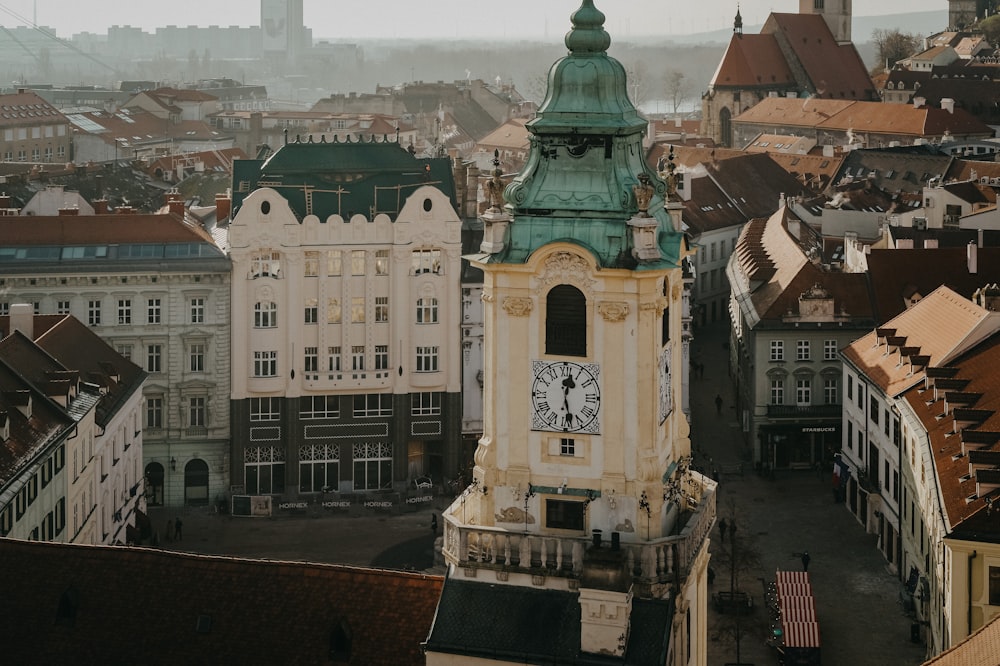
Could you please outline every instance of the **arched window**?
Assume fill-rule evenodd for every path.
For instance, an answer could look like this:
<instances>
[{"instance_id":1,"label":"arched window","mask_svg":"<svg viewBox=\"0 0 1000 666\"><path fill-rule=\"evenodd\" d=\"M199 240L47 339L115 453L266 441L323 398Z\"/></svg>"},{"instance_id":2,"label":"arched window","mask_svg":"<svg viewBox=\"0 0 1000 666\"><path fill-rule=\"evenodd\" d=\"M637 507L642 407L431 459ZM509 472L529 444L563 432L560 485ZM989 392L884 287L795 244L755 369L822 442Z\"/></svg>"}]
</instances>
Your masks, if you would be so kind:
<instances>
[{"instance_id":1,"label":"arched window","mask_svg":"<svg viewBox=\"0 0 1000 666\"><path fill-rule=\"evenodd\" d=\"M726 147L732 147L733 143L732 128L732 116L731 112L727 107L723 107L720 112L719 122L720 128L720 143Z\"/></svg>"},{"instance_id":2,"label":"arched window","mask_svg":"<svg viewBox=\"0 0 1000 666\"><path fill-rule=\"evenodd\" d=\"M558 285L549 292L546 300L545 353L554 355L587 356L587 307L586 298L580 290L570 285Z\"/></svg>"},{"instance_id":3,"label":"arched window","mask_svg":"<svg viewBox=\"0 0 1000 666\"><path fill-rule=\"evenodd\" d=\"M208 505L209 476L209 469L207 463L200 459L193 459L185 465L184 473L185 495L185 503L191 505Z\"/></svg>"},{"instance_id":4,"label":"arched window","mask_svg":"<svg viewBox=\"0 0 1000 666\"><path fill-rule=\"evenodd\" d=\"M257 302L254 307L254 328L271 328L277 326L277 305L273 302Z\"/></svg>"}]
</instances>

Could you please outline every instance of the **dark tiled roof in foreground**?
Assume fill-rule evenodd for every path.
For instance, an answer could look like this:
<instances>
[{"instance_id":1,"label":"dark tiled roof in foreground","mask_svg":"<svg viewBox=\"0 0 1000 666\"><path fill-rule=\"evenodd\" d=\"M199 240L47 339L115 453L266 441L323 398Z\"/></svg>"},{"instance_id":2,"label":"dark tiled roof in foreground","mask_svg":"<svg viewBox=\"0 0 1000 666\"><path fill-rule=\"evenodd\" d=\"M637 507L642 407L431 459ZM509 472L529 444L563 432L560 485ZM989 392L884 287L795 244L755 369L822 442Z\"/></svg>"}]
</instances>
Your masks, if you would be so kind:
<instances>
[{"instance_id":1,"label":"dark tiled roof in foreground","mask_svg":"<svg viewBox=\"0 0 1000 666\"><path fill-rule=\"evenodd\" d=\"M578 593L461 580L450 577L445 585L427 647L429 651L472 657L501 659L509 662L545 664L613 664L646 665L663 664L666 658L673 607L671 602L633 599L629 639L625 659L580 653L581 612Z\"/></svg>"},{"instance_id":2,"label":"dark tiled roof in foreground","mask_svg":"<svg viewBox=\"0 0 1000 666\"><path fill-rule=\"evenodd\" d=\"M427 638L443 579L436 576L318 564L211 557L147 549L29 542L0 539L0 568L4 573L3 593L6 617L17 618L15 630L6 631L2 659L7 663L46 663L113 664L124 663L249 664L363 664L367 666L425 664L419 644Z\"/></svg>"}]
</instances>

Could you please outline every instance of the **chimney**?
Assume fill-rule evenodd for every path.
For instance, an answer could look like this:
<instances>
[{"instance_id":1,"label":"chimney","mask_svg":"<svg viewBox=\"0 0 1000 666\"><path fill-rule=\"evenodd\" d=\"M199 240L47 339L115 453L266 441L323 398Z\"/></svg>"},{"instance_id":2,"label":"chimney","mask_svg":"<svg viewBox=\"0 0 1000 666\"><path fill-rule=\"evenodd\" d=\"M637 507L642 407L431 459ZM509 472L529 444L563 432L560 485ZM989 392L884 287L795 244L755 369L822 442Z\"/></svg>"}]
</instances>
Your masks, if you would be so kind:
<instances>
[{"instance_id":1,"label":"chimney","mask_svg":"<svg viewBox=\"0 0 1000 666\"><path fill-rule=\"evenodd\" d=\"M946 111L952 114L954 113L955 103L954 99L950 98L941 98L941 108Z\"/></svg>"},{"instance_id":2,"label":"chimney","mask_svg":"<svg viewBox=\"0 0 1000 666\"><path fill-rule=\"evenodd\" d=\"M100 198L93 201L94 213L97 215L103 215L109 213L109 204L107 199Z\"/></svg>"},{"instance_id":3,"label":"chimney","mask_svg":"<svg viewBox=\"0 0 1000 666\"><path fill-rule=\"evenodd\" d=\"M913 105L916 110L922 107L926 104L926 98L918 96L913 97Z\"/></svg>"},{"instance_id":4,"label":"chimney","mask_svg":"<svg viewBox=\"0 0 1000 666\"><path fill-rule=\"evenodd\" d=\"M19 331L28 338L33 340L33 329L34 307L31 303L15 303L10 305L9 313L10 319L10 332Z\"/></svg>"},{"instance_id":5,"label":"chimney","mask_svg":"<svg viewBox=\"0 0 1000 666\"><path fill-rule=\"evenodd\" d=\"M166 201L169 213L184 217L185 207L184 202L180 194L177 190L172 190L166 194Z\"/></svg>"},{"instance_id":6,"label":"chimney","mask_svg":"<svg viewBox=\"0 0 1000 666\"><path fill-rule=\"evenodd\" d=\"M228 193L219 193L215 195L216 215L216 220L217 222L228 219L231 214L231 199Z\"/></svg>"},{"instance_id":7,"label":"chimney","mask_svg":"<svg viewBox=\"0 0 1000 666\"><path fill-rule=\"evenodd\" d=\"M78 207L68 207L64 208L58 208L58 216L79 216L79 211Z\"/></svg>"},{"instance_id":8,"label":"chimney","mask_svg":"<svg viewBox=\"0 0 1000 666\"><path fill-rule=\"evenodd\" d=\"M967 245L967 262L968 272L973 275L977 273L978 248L974 241L970 241Z\"/></svg>"}]
</instances>

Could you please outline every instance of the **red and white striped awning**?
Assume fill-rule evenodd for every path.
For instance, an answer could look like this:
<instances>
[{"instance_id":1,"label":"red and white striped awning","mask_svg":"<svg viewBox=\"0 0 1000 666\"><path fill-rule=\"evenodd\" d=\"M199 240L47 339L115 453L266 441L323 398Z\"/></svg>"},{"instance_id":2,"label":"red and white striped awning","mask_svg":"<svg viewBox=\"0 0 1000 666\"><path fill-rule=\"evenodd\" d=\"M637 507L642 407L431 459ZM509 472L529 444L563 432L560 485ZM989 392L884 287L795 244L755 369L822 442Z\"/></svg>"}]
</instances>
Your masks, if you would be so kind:
<instances>
[{"instance_id":1,"label":"red and white striped awning","mask_svg":"<svg viewBox=\"0 0 1000 666\"><path fill-rule=\"evenodd\" d=\"M820 641L819 624L816 622L806 622L782 621L783 641L786 648L816 648L820 647Z\"/></svg>"},{"instance_id":2,"label":"red and white striped awning","mask_svg":"<svg viewBox=\"0 0 1000 666\"><path fill-rule=\"evenodd\" d=\"M778 570L776 573L776 582L779 587L784 583L802 583L809 584L808 572L790 571L784 571Z\"/></svg>"},{"instance_id":3,"label":"red and white striped awning","mask_svg":"<svg viewBox=\"0 0 1000 666\"><path fill-rule=\"evenodd\" d=\"M783 607L781 611L781 619L783 623L788 622L817 622L815 611L812 607L806 608L793 608Z\"/></svg>"},{"instance_id":4,"label":"red and white striped awning","mask_svg":"<svg viewBox=\"0 0 1000 666\"><path fill-rule=\"evenodd\" d=\"M783 612L792 609L803 609L815 612L815 604L813 596L785 596L780 599L780 607Z\"/></svg>"}]
</instances>

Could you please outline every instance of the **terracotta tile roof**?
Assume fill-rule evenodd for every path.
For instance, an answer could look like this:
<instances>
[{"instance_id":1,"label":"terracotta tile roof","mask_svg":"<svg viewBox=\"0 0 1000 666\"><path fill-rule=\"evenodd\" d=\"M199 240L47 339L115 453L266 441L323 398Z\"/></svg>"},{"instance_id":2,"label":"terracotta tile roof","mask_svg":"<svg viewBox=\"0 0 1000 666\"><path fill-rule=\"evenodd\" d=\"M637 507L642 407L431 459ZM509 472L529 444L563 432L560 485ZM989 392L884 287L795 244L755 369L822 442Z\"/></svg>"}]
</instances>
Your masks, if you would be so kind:
<instances>
[{"instance_id":1,"label":"terracotta tile roof","mask_svg":"<svg viewBox=\"0 0 1000 666\"><path fill-rule=\"evenodd\" d=\"M909 299L915 294L922 296L927 295L943 285L965 298L971 298L975 291L987 284L1000 283L1000 248L991 247L977 248L976 274L969 271L967 243L957 247L942 247L927 249L872 249L867 257L869 281L877 323L881 324L897 316L907 308Z\"/></svg>"},{"instance_id":2,"label":"terracotta tile roof","mask_svg":"<svg viewBox=\"0 0 1000 666\"><path fill-rule=\"evenodd\" d=\"M647 154L647 164L652 168L656 169L661 158L665 161L672 148L674 153L674 163L679 166L694 167L700 164L709 164L744 155L745 151L721 147L708 146L704 147L681 145L674 143L653 144Z\"/></svg>"},{"instance_id":3,"label":"terracotta tile roof","mask_svg":"<svg viewBox=\"0 0 1000 666\"><path fill-rule=\"evenodd\" d=\"M525 128L526 118L515 118L506 122L477 142L481 146L505 148L516 150L527 150L529 146L531 133Z\"/></svg>"},{"instance_id":4,"label":"terracotta tile roof","mask_svg":"<svg viewBox=\"0 0 1000 666\"><path fill-rule=\"evenodd\" d=\"M199 664L227 663L411 665L425 664L420 645L429 633L444 579L436 576L329 565L202 556L136 548L91 546L0 540L0 566L5 572L4 597L8 616L18 618L18 632L7 632L3 659L23 663L115 663L134 660Z\"/></svg>"},{"instance_id":5,"label":"terracotta tile roof","mask_svg":"<svg viewBox=\"0 0 1000 666\"><path fill-rule=\"evenodd\" d=\"M872 182L875 186L888 192L905 192L922 194L923 188L931 178L944 176L948 171L955 158L941 153L931 146L901 146L892 148L852 150L844 155L842 166L837 175L838 182L848 178L861 178ZM922 195L920 201L922 206Z\"/></svg>"},{"instance_id":6,"label":"terracotta tile roof","mask_svg":"<svg viewBox=\"0 0 1000 666\"><path fill-rule=\"evenodd\" d=\"M144 169L146 173L153 174L165 171L172 171L179 161L192 164L200 162L206 171L220 171L231 172L233 160L250 158L241 148L227 148L218 150L203 151L162 157L152 162Z\"/></svg>"},{"instance_id":7,"label":"terracotta tile roof","mask_svg":"<svg viewBox=\"0 0 1000 666\"><path fill-rule=\"evenodd\" d=\"M209 102L218 100L216 96L201 90L189 89L180 89L169 87L162 87L157 89L145 92L147 95L173 101Z\"/></svg>"},{"instance_id":8,"label":"terracotta tile roof","mask_svg":"<svg viewBox=\"0 0 1000 666\"><path fill-rule=\"evenodd\" d=\"M1000 373L995 372L1000 360L1000 336L994 335L969 352L947 364L950 385L959 385L962 392L975 395L973 402L966 407L946 404L949 392L955 389L925 387L922 383L907 391L904 397L927 431L936 469L949 537L966 540L1000 541L1000 517L986 507L985 496L1000 499L1000 492L986 488L979 495L978 472L970 466L970 452L978 450L1000 451Z\"/></svg>"},{"instance_id":9,"label":"terracotta tile roof","mask_svg":"<svg viewBox=\"0 0 1000 666\"><path fill-rule=\"evenodd\" d=\"M57 109L41 97L33 92L24 92L5 95L0 95L0 127L35 126L42 124L53 124L65 122L65 116Z\"/></svg>"},{"instance_id":10,"label":"terracotta tile roof","mask_svg":"<svg viewBox=\"0 0 1000 666\"><path fill-rule=\"evenodd\" d=\"M0 246L82 246L112 243L214 243L211 237L200 225L188 222L173 214L117 214L82 216L35 216L28 218L17 216L0 216Z\"/></svg>"},{"instance_id":11,"label":"terracotta tile roof","mask_svg":"<svg viewBox=\"0 0 1000 666\"><path fill-rule=\"evenodd\" d=\"M1000 163L979 161L975 160L955 159L950 165L944 176L944 182L967 180L975 180L983 178L992 179L1000 178Z\"/></svg>"},{"instance_id":12,"label":"terracotta tile roof","mask_svg":"<svg viewBox=\"0 0 1000 666\"><path fill-rule=\"evenodd\" d=\"M707 177L691 178L689 184L691 195L690 199L684 202L684 210L681 217L687 226L690 234L696 237L711 231L736 226L745 222L747 218L732 202L713 180Z\"/></svg>"},{"instance_id":13,"label":"terracotta tile roof","mask_svg":"<svg viewBox=\"0 0 1000 666\"><path fill-rule=\"evenodd\" d=\"M885 323L880 329L890 329L896 332L891 336L880 335L874 330L843 349L845 357L868 376L886 395L894 397L923 379L923 371L926 365L943 365L959 354L1000 330L1000 313L991 313L943 285L930 293L917 304ZM927 356L930 360L921 367L913 362L914 355Z\"/></svg>"},{"instance_id":14,"label":"terracotta tile roof","mask_svg":"<svg viewBox=\"0 0 1000 666\"><path fill-rule=\"evenodd\" d=\"M754 34L734 35L710 83L711 88L731 87L744 89L756 87L775 88L794 88L796 84L795 78L775 37L769 34Z\"/></svg>"},{"instance_id":15,"label":"terracotta tile roof","mask_svg":"<svg viewBox=\"0 0 1000 666\"><path fill-rule=\"evenodd\" d=\"M99 111L69 114L68 119L73 125L76 132L92 134L101 138L110 145L120 138L126 142L122 147L162 142L167 138L178 140L219 140L223 138L222 134L204 122L187 120L175 123L169 122L147 111L137 108L130 108L111 113Z\"/></svg>"},{"instance_id":16,"label":"terracotta tile roof","mask_svg":"<svg viewBox=\"0 0 1000 666\"><path fill-rule=\"evenodd\" d=\"M997 656L1000 652L1000 614L991 619L977 631L961 642L922 664L922 666L996 666Z\"/></svg>"},{"instance_id":17,"label":"terracotta tile roof","mask_svg":"<svg viewBox=\"0 0 1000 666\"><path fill-rule=\"evenodd\" d=\"M831 99L846 99L869 100L875 98L875 87L870 78L864 63L853 44L838 45L824 18L818 14L771 13L761 32L781 33L815 88L815 94L819 97Z\"/></svg>"},{"instance_id":18,"label":"terracotta tile roof","mask_svg":"<svg viewBox=\"0 0 1000 666\"><path fill-rule=\"evenodd\" d=\"M815 192L822 192L831 184L844 158L844 154L840 153L833 157L827 157L819 155L798 155L778 153L770 153L771 159L796 179L803 187Z\"/></svg>"},{"instance_id":19,"label":"terracotta tile roof","mask_svg":"<svg viewBox=\"0 0 1000 666\"><path fill-rule=\"evenodd\" d=\"M956 108L953 113L934 107L915 108L911 105L809 98L809 99L766 98L735 118L736 123L833 130L845 132L884 134L916 138L943 135L946 131L955 137L972 136L992 137L993 130L963 109Z\"/></svg>"},{"instance_id":20,"label":"terracotta tile roof","mask_svg":"<svg viewBox=\"0 0 1000 666\"><path fill-rule=\"evenodd\" d=\"M796 196L808 194L802 184L783 169L766 153L744 153L738 156L706 165L708 172L748 219L768 216L778 210L781 195Z\"/></svg>"}]
</instances>

